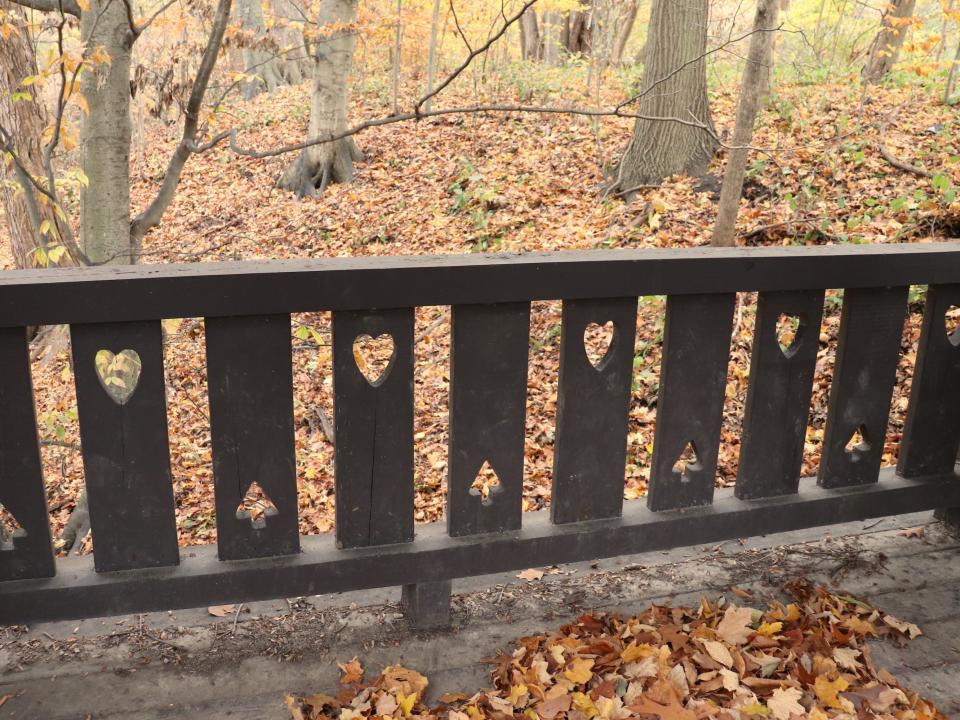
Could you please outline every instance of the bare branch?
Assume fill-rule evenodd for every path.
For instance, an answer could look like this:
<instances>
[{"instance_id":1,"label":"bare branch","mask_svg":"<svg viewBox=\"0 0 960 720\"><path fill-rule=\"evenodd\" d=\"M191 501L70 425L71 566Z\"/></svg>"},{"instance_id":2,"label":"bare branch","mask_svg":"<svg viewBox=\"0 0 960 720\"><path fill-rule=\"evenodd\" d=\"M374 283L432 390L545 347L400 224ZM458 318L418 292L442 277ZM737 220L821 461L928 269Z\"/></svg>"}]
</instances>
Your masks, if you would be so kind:
<instances>
[{"instance_id":1,"label":"bare branch","mask_svg":"<svg viewBox=\"0 0 960 720\"><path fill-rule=\"evenodd\" d=\"M62 2L55 0L10 0L14 3L25 7L43 12L49 12L60 11L78 18L81 13L81 8L76 0L62 0Z\"/></svg>"},{"instance_id":2,"label":"bare branch","mask_svg":"<svg viewBox=\"0 0 960 720\"><path fill-rule=\"evenodd\" d=\"M173 5L180 0L169 0L159 7L147 20L140 24L133 24L132 27L134 34L138 36L144 32L159 16Z\"/></svg>"}]
</instances>

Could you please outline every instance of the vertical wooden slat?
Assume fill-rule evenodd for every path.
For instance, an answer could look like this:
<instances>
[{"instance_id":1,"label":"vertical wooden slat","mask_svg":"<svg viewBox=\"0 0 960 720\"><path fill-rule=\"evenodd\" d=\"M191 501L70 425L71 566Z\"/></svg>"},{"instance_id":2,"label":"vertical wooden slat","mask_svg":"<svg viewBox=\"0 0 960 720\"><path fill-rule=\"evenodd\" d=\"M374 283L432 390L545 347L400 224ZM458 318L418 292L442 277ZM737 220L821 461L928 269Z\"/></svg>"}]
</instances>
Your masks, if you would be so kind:
<instances>
[{"instance_id":1,"label":"vertical wooden slat","mask_svg":"<svg viewBox=\"0 0 960 720\"><path fill-rule=\"evenodd\" d=\"M735 294L694 295L669 296L667 301L652 473L648 491L648 508L659 511L711 504L713 496L725 391ZM689 444L695 447L698 462L688 466L683 474L674 471L675 464Z\"/></svg>"},{"instance_id":2,"label":"vertical wooden slat","mask_svg":"<svg viewBox=\"0 0 960 720\"><path fill-rule=\"evenodd\" d=\"M159 321L72 325L71 331L84 469L94 547L95 568L98 572L146 567L175 565L179 562L173 493L169 457L161 327ZM135 351L142 362L139 379L129 399L121 406L108 395L97 375L94 358L101 348L118 354L127 349Z\"/></svg>"},{"instance_id":3,"label":"vertical wooden slat","mask_svg":"<svg viewBox=\"0 0 960 720\"><path fill-rule=\"evenodd\" d=\"M55 572L43 478L38 443L28 346L25 328L2 328L0 332L0 406L0 502L21 527L6 546L0 548L0 580L52 577Z\"/></svg>"},{"instance_id":4,"label":"vertical wooden slat","mask_svg":"<svg viewBox=\"0 0 960 720\"><path fill-rule=\"evenodd\" d=\"M557 411L557 425L554 455L551 514L554 523L564 523L619 516L622 510L629 410L636 322L637 297L596 300L565 301L563 307ZM601 325L613 322L614 336L606 355L596 368L588 358L584 342L584 332L592 322Z\"/></svg>"},{"instance_id":5,"label":"vertical wooden slat","mask_svg":"<svg viewBox=\"0 0 960 720\"><path fill-rule=\"evenodd\" d=\"M448 532L454 536L515 530L521 526L526 394L529 343L529 303L453 306L452 313L448 478ZM485 499L471 486L486 462L500 480Z\"/></svg>"},{"instance_id":6,"label":"vertical wooden slat","mask_svg":"<svg viewBox=\"0 0 960 720\"><path fill-rule=\"evenodd\" d=\"M953 470L960 441L960 330L948 337L946 326L946 313L951 306L960 306L960 284L928 287L921 334L916 358L908 412L900 449L897 470L901 476L910 478L949 472Z\"/></svg>"},{"instance_id":7,"label":"vertical wooden slat","mask_svg":"<svg viewBox=\"0 0 960 720\"><path fill-rule=\"evenodd\" d=\"M868 289L849 289L845 291L835 366L829 400L829 407L818 477L819 485L829 488L853 486L876 481L881 463L893 387L895 380L906 308L907 287ZM859 430L865 442L846 448Z\"/></svg>"},{"instance_id":8,"label":"vertical wooden slat","mask_svg":"<svg viewBox=\"0 0 960 720\"><path fill-rule=\"evenodd\" d=\"M292 359L289 315L266 315L205 319L211 432L216 501L218 553L223 560L299 553L299 545L293 411ZM255 522L237 510L253 482L269 497L276 511Z\"/></svg>"},{"instance_id":9,"label":"vertical wooden slat","mask_svg":"<svg viewBox=\"0 0 960 720\"><path fill-rule=\"evenodd\" d=\"M345 311L333 313L332 331L333 341L335 442L336 532L338 546L346 548L406 542L413 540L413 347L414 313L412 308L364 312ZM376 338L385 334L392 336L394 352L388 368L375 385L370 383L357 366L353 348L355 340L364 334Z\"/></svg>"},{"instance_id":10,"label":"vertical wooden slat","mask_svg":"<svg viewBox=\"0 0 960 720\"><path fill-rule=\"evenodd\" d=\"M814 374L816 365L824 297L823 290L759 293L753 341L750 373L735 494L742 499L759 498L795 493L798 489ZM798 325L793 343L783 351L777 336L778 323L781 313L796 318Z\"/></svg>"}]
</instances>

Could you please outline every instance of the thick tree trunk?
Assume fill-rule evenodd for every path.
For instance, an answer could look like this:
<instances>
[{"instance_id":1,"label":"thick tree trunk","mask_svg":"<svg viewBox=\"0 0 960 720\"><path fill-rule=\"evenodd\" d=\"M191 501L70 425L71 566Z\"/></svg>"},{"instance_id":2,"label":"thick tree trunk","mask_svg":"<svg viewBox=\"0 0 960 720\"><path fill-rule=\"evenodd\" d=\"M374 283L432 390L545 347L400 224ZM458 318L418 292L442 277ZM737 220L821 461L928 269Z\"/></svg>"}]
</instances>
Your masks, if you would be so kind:
<instances>
[{"instance_id":1,"label":"thick tree trunk","mask_svg":"<svg viewBox=\"0 0 960 720\"><path fill-rule=\"evenodd\" d=\"M37 75L36 55L28 34L27 21L21 9L5 0L0 0L0 14L5 14L17 30L0 43L0 87L9 88L9 92L0 92L0 127L11 133L13 149L29 175L43 176L41 137L48 122L44 105L38 98L12 100L12 93L35 90L21 87L21 79ZM58 223L50 204L40 204L37 191L30 186L29 177L23 177L14 166L0 162L0 181L6 179L13 183L0 182L0 193L10 235L12 254L17 268L45 266L44 258L36 253L37 248L60 244L54 234ZM40 225L51 227L41 238ZM60 265L69 263L69 255L63 255Z\"/></svg>"},{"instance_id":2,"label":"thick tree trunk","mask_svg":"<svg viewBox=\"0 0 960 720\"><path fill-rule=\"evenodd\" d=\"M591 49L592 33L591 13L587 11L571 11L567 17L563 37L563 44L568 54L589 54Z\"/></svg>"},{"instance_id":3,"label":"thick tree trunk","mask_svg":"<svg viewBox=\"0 0 960 720\"><path fill-rule=\"evenodd\" d=\"M532 8L524 12L520 20L521 42L521 52L523 60L532 61L538 61L542 59L541 41L536 12Z\"/></svg>"},{"instance_id":4,"label":"thick tree trunk","mask_svg":"<svg viewBox=\"0 0 960 720\"><path fill-rule=\"evenodd\" d=\"M621 65L625 48L633 29L638 11L639 0L628 0L618 12L613 13L615 25L613 29L613 39L610 56L610 63L615 66Z\"/></svg>"},{"instance_id":5,"label":"thick tree trunk","mask_svg":"<svg viewBox=\"0 0 960 720\"><path fill-rule=\"evenodd\" d=\"M316 41L314 64L314 79L308 137L312 139L331 136L347 129L348 76L351 68L356 36L352 26L356 18L357 0L322 0L317 22L319 26L336 24L337 28L333 33ZM314 145L303 150L298 158L286 169L278 183L280 187L295 192L300 196L313 196L323 192L329 182L347 183L353 179L353 161L360 156L351 138L346 138Z\"/></svg>"},{"instance_id":6,"label":"thick tree trunk","mask_svg":"<svg viewBox=\"0 0 960 720\"><path fill-rule=\"evenodd\" d=\"M913 15L915 6L915 0L891 0L892 10L884 16L881 29L873 42L867 62L863 70L863 79L865 83L876 83L883 79L896 62L909 26L907 19Z\"/></svg>"},{"instance_id":7,"label":"thick tree trunk","mask_svg":"<svg viewBox=\"0 0 960 720\"><path fill-rule=\"evenodd\" d=\"M735 228L749 151L746 146L751 145L756 117L762 105L762 99L768 88L776 26L780 0L758 0L752 35L742 81L733 139L734 148L730 150L722 185L717 218L711 244L717 246L731 246L735 244Z\"/></svg>"},{"instance_id":8,"label":"thick tree trunk","mask_svg":"<svg viewBox=\"0 0 960 720\"><path fill-rule=\"evenodd\" d=\"M665 177L676 174L704 175L716 148L707 92L705 55L707 39L708 0L691 0L681 3L670 0L653 0L641 96L635 107L638 114L645 117L636 120L633 136L625 151L618 170L617 184L622 194L629 196L640 186L660 183Z\"/></svg>"},{"instance_id":9,"label":"thick tree trunk","mask_svg":"<svg viewBox=\"0 0 960 720\"><path fill-rule=\"evenodd\" d=\"M291 23L303 23L305 18L303 10L294 0L271 0L271 8L275 19L280 20L269 32L282 52L280 60L280 71L285 82L292 85L299 85L311 74L311 62L304 36L302 31L291 25Z\"/></svg>"},{"instance_id":10,"label":"thick tree trunk","mask_svg":"<svg viewBox=\"0 0 960 720\"><path fill-rule=\"evenodd\" d=\"M238 0L236 8L243 28L254 36L247 42L243 50L244 73L252 77L243 84L243 95L245 99L251 99L264 90L269 93L274 92L284 81L281 62L274 49L269 47L267 29L260 0Z\"/></svg>"},{"instance_id":11,"label":"thick tree trunk","mask_svg":"<svg viewBox=\"0 0 960 720\"><path fill-rule=\"evenodd\" d=\"M543 59L546 64L553 67L560 65L560 53L562 28L563 24L559 13L554 11L549 11L543 13Z\"/></svg>"},{"instance_id":12,"label":"thick tree trunk","mask_svg":"<svg viewBox=\"0 0 960 720\"><path fill-rule=\"evenodd\" d=\"M129 159L131 136L130 107L130 58L133 39L125 4L111 0L91 0L81 16L81 36L87 48L102 46L110 57L110 62L98 65L95 70L83 73L81 87L90 111L84 118L82 133L83 168L90 185L81 193L81 235L84 251L91 262L124 264L137 261L138 250L132 246L130 235L130 200Z\"/></svg>"}]
</instances>

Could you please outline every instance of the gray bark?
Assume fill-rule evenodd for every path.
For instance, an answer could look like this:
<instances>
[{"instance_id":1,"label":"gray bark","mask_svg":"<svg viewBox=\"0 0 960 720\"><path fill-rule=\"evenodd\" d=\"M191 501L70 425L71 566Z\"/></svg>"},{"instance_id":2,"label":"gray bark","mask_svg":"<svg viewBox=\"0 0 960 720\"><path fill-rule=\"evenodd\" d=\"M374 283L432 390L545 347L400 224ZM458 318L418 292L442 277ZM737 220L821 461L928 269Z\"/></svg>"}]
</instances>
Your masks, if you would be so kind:
<instances>
[{"instance_id":1,"label":"gray bark","mask_svg":"<svg viewBox=\"0 0 960 720\"><path fill-rule=\"evenodd\" d=\"M282 52L280 59L281 74L286 83L297 86L310 76L312 64L303 32L291 23L303 23L305 19L303 10L296 0L271 0L271 8L275 19L280 20L269 32Z\"/></svg>"},{"instance_id":2,"label":"gray bark","mask_svg":"<svg viewBox=\"0 0 960 720\"><path fill-rule=\"evenodd\" d=\"M521 49L521 54L523 59L529 61L538 61L542 59L542 48L539 27L536 13L534 9L530 8L520 17Z\"/></svg>"},{"instance_id":3,"label":"gray bark","mask_svg":"<svg viewBox=\"0 0 960 720\"><path fill-rule=\"evenodd\" d=\"M717 147L708 103L705 59L709 5L707 0L691 0L681 3L670 0L653 0L640 101L631 108L644 117L636 120L633 135L620 162L616 183L623 195L632 196L634 187L658 183L668 176L677 174L704 175Z\"/></svg>"},{"instance_id":4,"label":"gray bark","mask_svg":"<svg viewBox=\"0 0 960 720\"><path fill-rule=\"evenodd\" d=\"M90 184L81 192L81 235L84 252L92 263L133 263L136 258L130 236L129 158L131 139L130 104L130 69L131 49L135 37L130 26L125 4L114 0L90 0L89 8L81 13L81 37L87 47L103 46L111 61L83 74L81 88L89 108L89 114L84 116L82 128L82 165Z\"/></svg>"},{"instance_id":5,"label":"gray bark","mask_svg":"<svg viewBox=\"0 0 960 720\"><path fill-rule=\"evenodd\" d=\"M437 42L441 0L434 0L431 23L431 29L428 56L427 79L427 96L433 93L435 81L437 60ZM424 111L430 112L432 104L432 97L424 103Z\"/></svg>"},{"instance_id":6,"label":"gray bark","mask_svg":"<svg viewBox=\"0 0 960 720\"><path fill-rule=\"evenodd\" d=\"M953 98L953 92L956 80L958 69L960 65L960 39L958 39L958 43L948 74L945 85L943 100L944 104L949 104Z\"/></svg>"},{"instance_id":7,"label":"gray bark","mask_svg":"<svg viewBox=\"0 0 960 720\"><path fill-rule=\"evenodd\" d=\"M884 16L882 27L872 44L868 60L863 70L863 79L865 83L877 83L887 75L896 62L908 28L898 22L913 15L916 0L892 0L893 10Z\"/></svg>"},{"instance_id":8,"label":"gray bark","mask_svg":"<svg viewBox=\"0 0 960 720\"><path fill-rule=\"evenodd\" d=\"M317 20L319 26L336 23L341 28L316 42L314 61L314 76L308 138L320 138L344 131L347 127L348 78L351 67L356 40L355 31L350 27L356 19L357 0L322 0ZM300 196L312 196L323 192L329 182L347 183L353 179L353 161L360 156L351 138L345 138L331 142L317 144L303 150L296 160L285 170L278 183L280 187L295 192Z\"/></svg>"},{"instance_id":9,"label":"gray bark","mask_svg":"<svg viewBox=\"0 0 960 720\"><path fill-rule=\"evenodd\" d=\"M560 14L554 11L543 12L543 59L546 64L550 66L558 66L560 62L561 37L563 24Z\"/></svg>"},{"instance_id":10,"label":"gray bark","mask_svg":"<svg viewBox=\"0 0 960 720\"><path fill-rule=\"evenodd\" d=\"M284 83L280 59L272 49L267 46L267 28L260 0L237 0L237 11L243 28L254 36L243 49L244 73L253 77L243 83L243 95L245 99L251 99L264 90L271 93Z\"/></svg>"},{"instance_id":11,"label":"gray bark","mask_svg":"<svg viewBox=\"0 0 960 720\"><path fill-rule=\"evenodd\" d=\"M733 138L733 147L730 151L722 185L717 217L711 244L717 246L731 246L735 244L735 228L749 151L747 146L751 145L756 117L762 106L762 99L768 88L776 26L780 0L758 0L752 35L742 81Z\"/></svg>"},{"instance_id":12,"label":"gray bark","mask_svg":"<svg viewBox=\"0 0 960 720\"><path fill-rule=\"evenodd\" d=\"M628 0L614 15L615 26L613 30L614 34L610 55L610 64L617 66L622 65L624 51L632 31L638 11L639 0Z\"/></svg>"}]
</instances>

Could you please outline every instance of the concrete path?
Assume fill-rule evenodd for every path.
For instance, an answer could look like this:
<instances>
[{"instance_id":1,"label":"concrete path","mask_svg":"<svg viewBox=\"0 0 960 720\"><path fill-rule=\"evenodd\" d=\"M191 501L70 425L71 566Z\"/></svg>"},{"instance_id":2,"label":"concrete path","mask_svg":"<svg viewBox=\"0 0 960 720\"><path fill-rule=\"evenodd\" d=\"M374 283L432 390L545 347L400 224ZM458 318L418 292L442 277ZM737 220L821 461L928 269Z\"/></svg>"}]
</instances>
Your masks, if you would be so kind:
<instances>
[{"instance_id":1,"label":"concrete path","mask_svg":"<svg viewBox=\"0 0 960 720\"><path fill-rule=\"evenodd\" d=\"M454 583L454 628L444 632L412 634L398 608L399 591L394 589L241 606L217 618L205 609L39 625L28 628L0 628L0 699L0 718L58 720L70 718L287 720L284 693L334 692L339 678L336 663L358 657L373 674L386 664L401 663L429 676L431 698L451 690L470 692L486 685L487 668L480 662L519 637L556 627L588 608L636 613L652 603L695 605L703 593L715 598L735 586L755 592L757 605L780 594L779 588L788 580L804 576L869 600L885 611L920 625L925 634L902 649L883 642L872 644L874 658L912 688L937 701L944 713L960 716L960 541L942 532L928 513L840 526L548 569L542 581L526 582L511 574L468 579ZM924 527L921 538L903 530Z\"/></svg>"}]
</instances>

